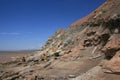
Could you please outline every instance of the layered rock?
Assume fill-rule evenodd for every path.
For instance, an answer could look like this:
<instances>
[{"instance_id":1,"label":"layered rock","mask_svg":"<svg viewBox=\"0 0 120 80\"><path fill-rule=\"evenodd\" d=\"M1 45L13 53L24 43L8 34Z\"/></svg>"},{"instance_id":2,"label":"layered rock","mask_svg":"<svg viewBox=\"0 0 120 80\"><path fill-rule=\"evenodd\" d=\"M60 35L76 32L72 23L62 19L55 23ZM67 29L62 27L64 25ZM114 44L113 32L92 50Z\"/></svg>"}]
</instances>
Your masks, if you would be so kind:
<instances>
[{"instance_id":1,"label":"layered rock","mask_svg":"<svg viewBox=\"0 0 120 80\"><path fill-rule=\"evenodd\" d=\"M74 23L70 26L70 28L63 30L59 30L50 38L48 40L44 46L38 51L35 54L23 57L21 60L18 60L0 65L2 67L0 71L0 79L3 80L32 80L43 80L41 79L48 80L68 80L72 78L74 79L72 80L107 80L110 76L111 80L118 80L120 79L119 75L120 69L120 21L120 0L107 0L105 3L89 15L81 20ZM106 73L104 73L104 69L111 71L113 74L112 76ZM98 66L100 62L102 62L100 65L102 66ZM117 73L117 75L114 74Z\"/></svg>"},{"instance_id":2,"label":"layered rock","mask_svg":"<svg viewBox=\"0 0 120 80\"><path fill-rule=\"evenodd\" d=\"M113 58L111 60L103 62L102 66L104 66L102 67L108 71L106 71L104 72L115 73L120 73L120 51L119 51L117 52L116 53L114 57L113 55Z\"/></svg>"},{"instance_id":3,"label":"layered rock","mask_svg":"<svg viewBox=\"0 0 120 80\"><path fill-rule=\"evenodd\" d=\"M103 50L106 56L110 56L113 57L116 53L119 49L120 51L120 34L113 34L110 38L106 45L103 47L102 52Z\"/></svg>"}]
</instances>

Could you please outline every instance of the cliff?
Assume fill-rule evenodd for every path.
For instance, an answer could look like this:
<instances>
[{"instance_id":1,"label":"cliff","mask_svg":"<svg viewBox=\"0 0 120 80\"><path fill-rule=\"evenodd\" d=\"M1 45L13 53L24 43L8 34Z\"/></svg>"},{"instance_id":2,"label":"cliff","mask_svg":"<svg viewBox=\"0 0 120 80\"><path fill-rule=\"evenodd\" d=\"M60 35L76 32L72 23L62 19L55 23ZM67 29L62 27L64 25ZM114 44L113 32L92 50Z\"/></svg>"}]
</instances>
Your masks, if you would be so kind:
<instances>
[{"instance_id":1,"label":"cliff","mask_svg":"<svg viewBox=\"0 0 120 80\"><path fill-rule=\"evenodd\" d=\"M45 45L38 51L33 55L26 56L24 57L8 63L1 64L0 77L1 80L119 80L120 78L120 0L107 0L106 2L97 9L87 16L86 17L75 22L67 29L63 30L58 30L53 36L49 38Z\"/></svg>"}]
</instances>

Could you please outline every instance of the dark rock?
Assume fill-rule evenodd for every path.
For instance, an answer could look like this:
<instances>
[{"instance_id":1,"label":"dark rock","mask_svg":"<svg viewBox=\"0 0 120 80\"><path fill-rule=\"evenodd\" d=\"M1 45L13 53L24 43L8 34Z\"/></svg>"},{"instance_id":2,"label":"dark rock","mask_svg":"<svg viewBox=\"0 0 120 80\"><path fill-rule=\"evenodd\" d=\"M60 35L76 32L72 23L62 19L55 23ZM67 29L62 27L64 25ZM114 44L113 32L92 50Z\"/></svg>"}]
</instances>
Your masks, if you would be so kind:
<instances>
[{"instance_id":1,"label":"dark rock","mask_svg":"<svg viewBox=\"0 0 120 80\"><path fill-rule=\"evenodd\" d=\"M118 51L115 55L110 61L106 61L102 63L102 67L107 70L104 71L107 72L109 71L109 73L120 73L120 51Z\"/></svg>"},{"instance_id":2,"label":"dark rock","mask_svg":"<svg viewBox=\"0 0 120 80\"><path fill-rule=\"evenodd\" d=\"M102 50L105 54L107 56L109 56L113 57L115 55L116 51L120 50L120 34L114 34L109 40L107 44L106 44Z\"/></svg>"},{"instance_id":3,"label":"dark rock","mask_svg":"<svg viewBox=\"0 0 120 80\"><path fill-rule=\"evenodd\" d=\"M51 65L51 62L47 62L44 66L44 68L46 68Z\"/></svg>"}]
</instances>

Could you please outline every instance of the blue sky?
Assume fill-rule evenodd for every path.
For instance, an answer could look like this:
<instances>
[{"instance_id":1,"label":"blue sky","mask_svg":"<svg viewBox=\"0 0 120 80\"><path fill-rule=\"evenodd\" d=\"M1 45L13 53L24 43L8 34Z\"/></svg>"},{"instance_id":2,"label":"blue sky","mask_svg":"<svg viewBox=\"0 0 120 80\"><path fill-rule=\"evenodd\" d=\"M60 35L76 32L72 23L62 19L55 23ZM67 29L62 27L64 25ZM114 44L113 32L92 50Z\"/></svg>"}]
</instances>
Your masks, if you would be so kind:
<instances>
[{"instance_id":1,"label":"blue sky","mask_svg":"<svg viewBox=\"0 0 120 80\"><path fill-rule=\"evenodd\" d=\"M57 29L61 29L68 28L70 24L79 19L87 15L101 5L105 0L0 0L0 50L21 50L36 49L40 49L41 46L45 43L48 38L54 34Z\"/></svg>"}]
</instances>

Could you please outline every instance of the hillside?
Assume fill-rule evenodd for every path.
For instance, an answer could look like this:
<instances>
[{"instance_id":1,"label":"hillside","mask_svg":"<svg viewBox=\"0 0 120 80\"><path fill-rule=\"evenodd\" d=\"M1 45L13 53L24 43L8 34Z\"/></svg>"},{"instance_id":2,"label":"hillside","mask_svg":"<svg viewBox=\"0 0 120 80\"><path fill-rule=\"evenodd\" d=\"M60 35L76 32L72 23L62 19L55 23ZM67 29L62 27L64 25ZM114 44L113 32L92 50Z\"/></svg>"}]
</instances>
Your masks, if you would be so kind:
<instances>
[{"instance_id":1,"label":"hillside","mask_svg":"<svg viewBox=\"0 0 120 80\"><path fill-rule=\"evenodd\" d=\"M33 55L26 56L6 63L0 64L0 80L120 80L120 0L106 0L106 2L97 9L84 18L77 21L72 24L71 25L68 29L62 30L62 29L57 31L53 36L49 38L45 45L38 51Z\"/></svg>"}]
</instances>

